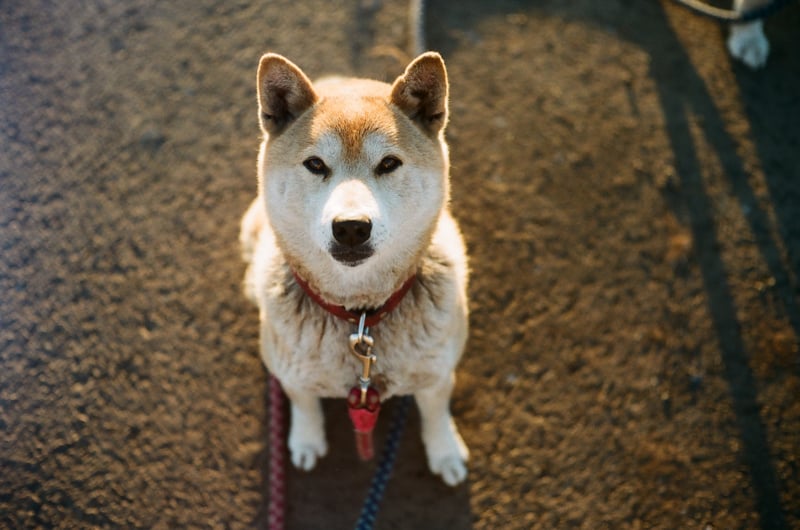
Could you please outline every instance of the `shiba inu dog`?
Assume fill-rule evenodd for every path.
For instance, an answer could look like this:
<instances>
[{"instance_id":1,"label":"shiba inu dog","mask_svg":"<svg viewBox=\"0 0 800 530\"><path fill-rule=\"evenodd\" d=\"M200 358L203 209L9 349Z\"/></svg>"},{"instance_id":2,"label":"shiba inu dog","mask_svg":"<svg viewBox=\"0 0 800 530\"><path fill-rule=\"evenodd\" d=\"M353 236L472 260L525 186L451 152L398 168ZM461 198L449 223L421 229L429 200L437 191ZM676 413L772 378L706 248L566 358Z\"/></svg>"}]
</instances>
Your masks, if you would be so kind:
<instances>
[{"instance_id":1,"label":"shiba inu dog","mask_svg":"<svg viewBox=\"0 0 800 530\"><path fill-rule=\"evenodd\" d=\"M444 62L438 54L429 52L418 56L392 85L366 79L326 78L313 85L298 67L280 55L268 54L261 57L257 77L259 119L264 136L258 159L259 194L242 219L241 242L246 263L245 293L260 309L261 355L269 371L279 379L291 403L291 422L288 443L294 466L309 471L327 451L320 397L346 397L364 371L364 360L354 355L351 339L357 328L369 326L369 352L377 357L368 376L370 386L384 399L396 395L413 394L420 412L422 436L430 469L452 486L465 480L468 451L448 410L455 369L464 348L468 332L467 259L461 234L449 210L449 156L443 133L448 117L448 82Z\"/></svg>"}]
</instances>

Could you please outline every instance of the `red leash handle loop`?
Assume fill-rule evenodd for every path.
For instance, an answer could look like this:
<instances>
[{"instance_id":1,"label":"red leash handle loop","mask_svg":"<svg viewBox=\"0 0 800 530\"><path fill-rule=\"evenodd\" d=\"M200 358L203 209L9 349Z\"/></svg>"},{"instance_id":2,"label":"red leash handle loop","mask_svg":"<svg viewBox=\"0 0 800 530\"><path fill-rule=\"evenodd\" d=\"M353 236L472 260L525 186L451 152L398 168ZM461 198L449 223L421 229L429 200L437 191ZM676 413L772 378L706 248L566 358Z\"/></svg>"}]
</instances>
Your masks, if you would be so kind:
<instances>
[{"instance_id":1,"label":"red leash handle loop","mask_svg":"<svg viewBox=\"0 0 800 530\"><path fill-rule=\"evenodd\" d=\"M353 424L355 435L356 449L361 460L366 461L371 460L374 456L373 433L381 406L379 394L375 388L369 386L366 390L366 399L362 403L362 388L358 386L353 386L347 397L348 413Z\"/></svg>"}]
</instances>

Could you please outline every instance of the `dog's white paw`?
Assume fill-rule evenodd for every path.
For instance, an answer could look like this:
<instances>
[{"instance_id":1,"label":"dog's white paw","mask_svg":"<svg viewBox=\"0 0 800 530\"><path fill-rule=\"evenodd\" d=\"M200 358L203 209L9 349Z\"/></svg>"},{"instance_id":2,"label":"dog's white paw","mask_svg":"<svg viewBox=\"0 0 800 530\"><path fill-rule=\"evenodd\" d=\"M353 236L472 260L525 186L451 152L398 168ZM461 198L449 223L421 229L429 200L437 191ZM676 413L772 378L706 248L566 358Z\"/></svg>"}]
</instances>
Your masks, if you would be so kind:
<instances>
[{"instance_id":1,"label":"dog's white paw","mask_svg":"<svg viewBox=\"0 0 800 530\"><path fill-rule=\"evenodd\" d=\"M302 445L292 446L290 444L290 448L292 463L297 468L306 471L313 469L316 465L318 459L324 456L327 452L327 445L319 446Z\"/></svg>"},{"instance_id":2,"label":"dog's white paw","mask_svg":"<svg viewBox=\"0 0 800 530\"><path fill-rule=\"evenodd\" d=\"M429 460L429 466L432 472L441 476L444 482L450 486L455 486L464 481L467 475L467 469L465 461L460 455L442 456L434 460Z\"/></svg>"},{"instance_id":3,"label":"dog's white paw","mask_svg":"<svg viewBox=\"0 0 800 530\"><path fill-rule=\"evenodd\" d=\"M294 441L290 440L289 445L290 452L293 465L299 469L306 471L313 469L316 465L318 459L324 456L327 452L327 444L325 440L312 442L311 443Z\"/></svg>"},{"instance_id":4,"label":"dog's white paw","mask_svg":"<svg viewBox=\"0 0 800 530\"><path fill-rule=\"evenodd\" d=\"M318 459L326 455L327 451L327 444L324 434L321 430L310 428L306 425L297 427L293 425L290 431L288 443L289 448L293 465L301 470L308 471L314 468Z\"/></svg>"},{"instance_id":5,"label":"dog's white paw","mask_svg":"<svg viewBox=\"0 0 800 530\"><path fill-rule=\"evenodd\" d=\"M445 483L451 486L455 486L464 481L467 475L466 462L469 456L469 452L463 440L451 420L445 429L433 436L422 436L425 444L429 468L433 473L441 476Z\"/></svg>"},{"instance_id":6,"label":"dog's white paw","mask_svg":"<svg viewBox=\"0 0 800 530\"><path fill-rule=\"evenodd\" d=\"M757 21L749 24L732 26L730 35L727 42L728 48L732 56L742 61L751 68L755 69L763 67L766 63L769 52L769 43L763 31L763 25L761 21Z\"/></svg>"}]
</instances>

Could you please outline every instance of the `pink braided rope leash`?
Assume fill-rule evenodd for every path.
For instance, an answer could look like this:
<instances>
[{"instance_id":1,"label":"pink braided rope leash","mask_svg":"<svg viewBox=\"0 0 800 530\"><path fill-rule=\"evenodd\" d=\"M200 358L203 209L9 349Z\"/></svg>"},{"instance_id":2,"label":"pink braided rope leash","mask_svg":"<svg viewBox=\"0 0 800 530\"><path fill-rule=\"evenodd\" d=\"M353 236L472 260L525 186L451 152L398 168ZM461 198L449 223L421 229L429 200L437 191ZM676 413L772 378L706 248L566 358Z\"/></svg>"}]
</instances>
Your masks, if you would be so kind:
<instances>
[{"instance_id":1,"label":"pink braided rope leash","mask_svg":"<svg viewBox=\"0 0 800 530\"><path fill-rule=\"evenodd\" d=\"M268 513L268 526L270 530L284 530L285 524L286 498L285 461L284 402L284 396L280 383L276 377L271 374L269 385L269 457L268 486L269 490Z\"/></svg>"}]
</instances>

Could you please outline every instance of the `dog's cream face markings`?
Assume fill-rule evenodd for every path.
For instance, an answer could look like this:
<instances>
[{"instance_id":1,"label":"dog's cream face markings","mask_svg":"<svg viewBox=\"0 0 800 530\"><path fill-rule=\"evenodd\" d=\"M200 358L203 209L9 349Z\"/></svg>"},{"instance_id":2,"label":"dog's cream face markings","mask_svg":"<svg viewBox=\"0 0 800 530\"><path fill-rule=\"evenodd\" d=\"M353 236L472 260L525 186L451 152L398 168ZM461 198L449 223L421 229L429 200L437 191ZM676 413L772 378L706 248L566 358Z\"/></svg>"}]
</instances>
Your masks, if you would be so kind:
<instances>
[{"instance_id":1,"label":"dog's cream face markings","mask_svg":"<svg viewBox=\"0 0 800 530\"><path fill-rule=\"evenodd\" d=\"M380 211L374 192L364 180L357 178L349 178L345 176L333 185L322 209L318 232L322 239L327 241L327 248L334 259L348 266L358 266L375 252L376 230L381 220Z\"/></svg>"},{"instance_id":2,"label":"dog's cream face markings","mask_svg":"<svg viewBox=\"0 0 800 530\"><path fill-rule=\"evenodd\" d=\"M415 147L405 136L412 136L407 129L414 125L402 121L385 100L377 98L331 98L320 102L317 109L312 110L305 126L306 132L304 145L293 158L297 167L270 171L267 180L268 187L275 187L279 201L271 200L270 210L293 210L277 216L287 227L275 226L279 234L294 234L286 243L298 242L304 253L309 254L307 241L312 241L317 254L302 260L310 267L324 259L344 268L386 265L406 256L397 256L397 248L406 250L425 243L431 217L438 210L446 192L441 167L431 167L430 161L443 158L433 142L427 142L429 148L417 154L408 147Z\"/></svg>"}]
</instances>

